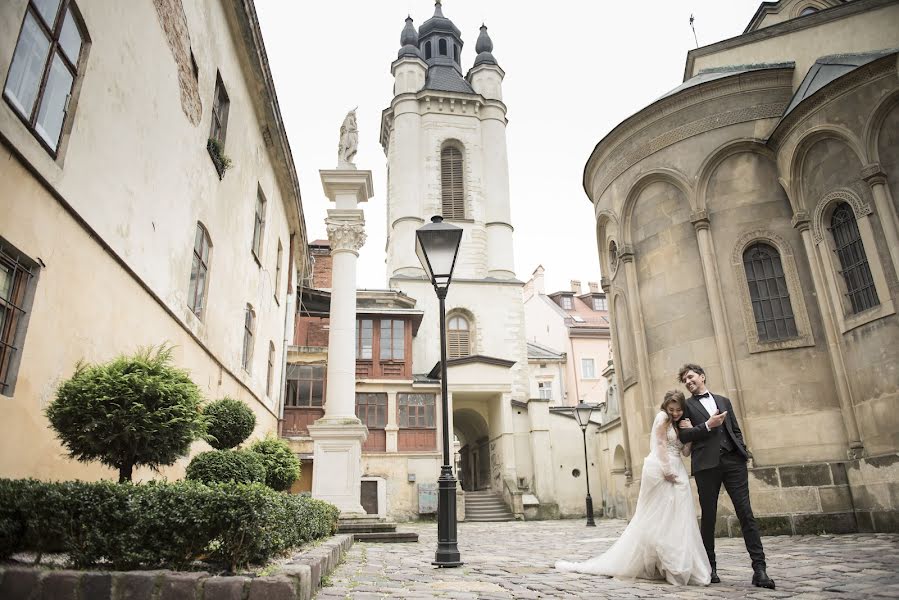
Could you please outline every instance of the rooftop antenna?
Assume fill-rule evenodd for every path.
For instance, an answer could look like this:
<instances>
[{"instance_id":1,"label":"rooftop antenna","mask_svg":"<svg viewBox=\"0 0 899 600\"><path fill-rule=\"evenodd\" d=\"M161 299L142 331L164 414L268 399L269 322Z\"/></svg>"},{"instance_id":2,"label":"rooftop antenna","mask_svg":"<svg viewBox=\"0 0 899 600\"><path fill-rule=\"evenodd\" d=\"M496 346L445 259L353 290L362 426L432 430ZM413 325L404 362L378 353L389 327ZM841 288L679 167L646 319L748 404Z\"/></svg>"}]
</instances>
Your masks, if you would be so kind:
<instances>
[{"instance_id":1,"label":"rooftop antenna","mask_svg":"<svg viewBox=\"0 0 899 600\"><path fill-rule=\"evenodd\" d=\"M693 14L691 14L689 18L689 24L693 32L696 45L697 49L699 47L694 24L694 19L695 21Z\"/></svg>"}]
</instances>

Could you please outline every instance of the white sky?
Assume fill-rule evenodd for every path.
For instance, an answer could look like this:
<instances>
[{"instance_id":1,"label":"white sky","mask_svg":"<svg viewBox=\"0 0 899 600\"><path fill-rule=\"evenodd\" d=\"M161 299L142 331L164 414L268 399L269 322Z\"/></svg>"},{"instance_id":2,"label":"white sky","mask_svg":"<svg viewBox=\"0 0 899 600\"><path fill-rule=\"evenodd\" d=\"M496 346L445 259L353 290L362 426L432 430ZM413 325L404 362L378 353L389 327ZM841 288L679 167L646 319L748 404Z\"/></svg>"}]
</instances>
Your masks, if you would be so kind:
<instances>
[{"instance_id":1,"label":"white sky","mask_svg":"<svg viewBox=\"0 0 899 600\"><path fill-rule=\"evenodd\" d=\"M482 20L488 27L497 61L506 73L502 91L508 110L507 132L516 274L526 282L539 263L546 269L546 292L568 289L569 280L600 281L592 206L582 187L583 168L596 143L620 122L681 83L687 51L696 46L688 20L692 13L700 46L741 34L761 0L653 0L612 2L605 0L556 0L551 3L504 0L444 0L443 13L463 32L462 68L466 73L475 58L474 47ZM318 170L336 168L339 127L347 111L356 105L360 140L355 165L372 171L375 195L364 207L368 240L360 252L357 281L359 288L386 288L386 159L379 142L380 117L392 98L391 62L396 58L405 17L410 13L417 28L434 13L433 0L255 0L278 97L299 177L309 240L326 239L324 221L329 203L323 193Z\"/></svg>"}]
</instances>

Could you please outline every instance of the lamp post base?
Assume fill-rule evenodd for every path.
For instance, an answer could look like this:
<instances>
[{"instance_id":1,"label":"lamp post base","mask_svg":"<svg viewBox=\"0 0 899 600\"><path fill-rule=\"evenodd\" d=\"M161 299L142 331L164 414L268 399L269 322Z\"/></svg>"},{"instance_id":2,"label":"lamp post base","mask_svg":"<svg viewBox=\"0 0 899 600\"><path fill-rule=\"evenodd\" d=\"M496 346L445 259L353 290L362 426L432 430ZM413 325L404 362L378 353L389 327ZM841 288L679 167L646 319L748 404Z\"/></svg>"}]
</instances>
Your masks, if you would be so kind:
<instances>
[{"instance_id":1,"label":"lamp post base","mask_svg":"<svg viewBox=\"0 0 899 600\"><path fill-rule=\"evenodd\" d=\"M595 527L596 525L594 520L593 507L592 497L588 494L586 498L587 520L586 526L591 527Z\"/></svg>"},{"instance_id":2,"label":"lamp post base","mask_svg":"<svg viewBox=\"0 0 899 600\"><path fill-rule=\"evenodd\" d=\"M462 566L460 555L457 544L456 494L456 480L449 465L443 465L438 482L438 547L432 565L446 568Z\"/></svg>"}]
</instances>

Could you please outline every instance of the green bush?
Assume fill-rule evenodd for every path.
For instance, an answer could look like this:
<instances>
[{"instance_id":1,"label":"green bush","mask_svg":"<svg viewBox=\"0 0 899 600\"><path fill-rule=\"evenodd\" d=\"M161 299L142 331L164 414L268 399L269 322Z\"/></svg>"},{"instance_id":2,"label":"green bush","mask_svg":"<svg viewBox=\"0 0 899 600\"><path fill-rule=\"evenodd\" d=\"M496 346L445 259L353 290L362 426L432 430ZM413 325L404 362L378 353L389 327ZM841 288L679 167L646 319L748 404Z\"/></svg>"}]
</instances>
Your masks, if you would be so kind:
<instances>
[{"instance_id":1,"label":"green bush","mask_svg":"<svg viewBox=\"0 0 899 600\"><path fill-rule=\"evenodd\" d=\"M285 441L274 437L268 437L263 440L259 440L250 445L249 450L259 456L265 468L265 484L277 491L287 491L300 476L300 462L292 452Z\"/></svg>"},{"instance_id":2,"label":"green bush","mask_svg":"<svg viewBox=\"0 0 899 600\"><path fill-rule=\"evenodd\" d=\"M235 483L265 483L266 477L266 468L261 458L257 453L244 450L213 450L197 454L191 461L186 470L186 479L209 484L230 482Z\"/></svg>"},{"instance_id":3,"label":"green bush","mask_svg":"<svg viewBox=\"0 0 899 600\"><path fill-rule=\"evenodd\" d=\"M106 482L61 482L45 483L33 480L0 480L0 559L25 550L35 552L62 551L67 553L73 566L84 568L106 562L115 569L154 568L185 569L198 560L207 560L233 571L251 563L261 563L305 542L332 534L336 529L338 509L331 504L304 496L295 496L276 492L261 484L220 484L210 485L189 481L135 485Z\"/></svg>"},{"instance_id":4,"label":"green bush","mask_svg":"<svg viewBox=\"0 0 899 600\"><path fill-rule=\"evenodd\" d=\"M228 397L224 397L209 404L202 410L207 420L207 436L209 444L214 448L221 450L233 448L245 441L254 430L256 423L256 416L244 402Z\"/></svg>"},{"instance_id":5,"label":"green bush","mask_svg":"<svg viewBox=\"0 0 899 600\"><path fill-rule=\"evenodd\" d=\"M142 349L132 356L121 356L105 364L95 365L79 363L73 376L58 387L55 398L46 410L47 417L71 457L83 462L98 461L119 471L119 482L131 481L133 467L144 465L153 469L171 464L188 453L191 443L205 434L204 420L200 408L200 391L185 371L171 365L171 348L163 346L158 348Z\"/></svg>"}]
</instances>

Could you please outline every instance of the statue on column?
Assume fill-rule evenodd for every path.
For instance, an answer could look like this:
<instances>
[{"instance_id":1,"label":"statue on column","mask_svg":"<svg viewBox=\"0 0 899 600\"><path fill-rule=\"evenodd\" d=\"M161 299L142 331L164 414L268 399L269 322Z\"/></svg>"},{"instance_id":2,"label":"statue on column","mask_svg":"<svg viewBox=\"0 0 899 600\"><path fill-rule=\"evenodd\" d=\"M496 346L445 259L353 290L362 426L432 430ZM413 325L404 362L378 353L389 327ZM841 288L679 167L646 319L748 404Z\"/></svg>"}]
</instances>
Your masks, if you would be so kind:
<instances>
[{"instance_id":1,"label":"statue on column","mask_svg":"<svg viewBox=\"0 0 899 600\"><path fill-rule=\"evenodd\" d=\"M348 112L341 126L338 150L338 167L355 167L353 160L357 151L358 141L358 133L356 121L356 108Z\"/></svg>"}]
</instances>

